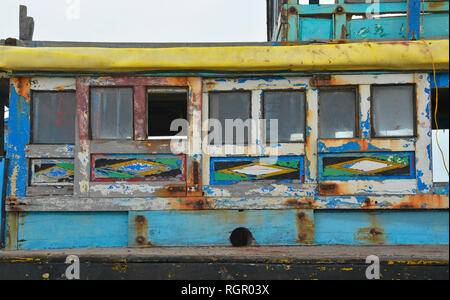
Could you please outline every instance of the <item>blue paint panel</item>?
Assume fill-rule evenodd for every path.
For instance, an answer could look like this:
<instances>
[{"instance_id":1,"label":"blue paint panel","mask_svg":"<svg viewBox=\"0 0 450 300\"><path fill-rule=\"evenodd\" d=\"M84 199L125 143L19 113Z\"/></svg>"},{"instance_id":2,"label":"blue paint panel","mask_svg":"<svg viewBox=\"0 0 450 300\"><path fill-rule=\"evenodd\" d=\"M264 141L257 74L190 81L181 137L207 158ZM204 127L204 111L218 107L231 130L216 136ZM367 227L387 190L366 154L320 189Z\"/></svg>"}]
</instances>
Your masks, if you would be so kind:
<instances>
[{"instance_id":1,"label":"blue paint panel","mask_svg":"<svg viewBox=\"0 0 450 300\"><path fill-rule=\"evenodd\" d=\"M437 87L442 88L449 87L449 73L437 73L436 76L436 85L435 83L433 73L431 73L429 78L430 78L431 87L432 89Z\"/></svg>"},{"instance_id":2,"label":"blue paint panel","mask_svg":"<svg viewBox=\"0 0 450 300\"><path fill-rule=\"evenodd\" d=\"M325 19L315 18L301 17L299 21L299 41L309 41L315 39L333 39L334 36L332 19Z\"/></svg>"},{"instance_id":3,"label":"blue paint panel","mask_svg":"<svg viewBox=\"0 0 450 300\"><path fill-rule=\"evenodd\" d=\"M366 233L368 228L376 227L378 232L383 232L383 235L378 238L388 244L449 244L449 215L448 211L378 211L374 212L352 211L315 211L315 221L316 243L322 245L340 244L351 245L374 244L361 238L361 231Z\"/></svg>"},{"instance_id":4,"label":"blue paint panel","mask_svg":"<svg viewBox=\"0 0 450 300\"><path fill-rule=\"evenodd\" d=\"M128 212L112 213L105 213L101 212L93 213L56 213L39 212L35 213L19 213L18 246L18 250L53 249L78 248L115 247L122 247L127 246L128 240Z\"/></svg>"},{"instance_id":5,"label":"blue paint panel","mask_svg":"<svg viewBox=\"0 0 450 300\"><path fill-rule=\"evenodd\" d=\"M419 40L421 34L420 30L421 16L421 0L408 0L408 40Z\"/></svg>"},{"instance_id":6,"label":"blue paint panel","mask_svg":"<svg viewBox=\"0 0 450 300\"><path fill-rule=\"evenodd\" d=\"M16 197L25 197L28 174L28 162L25 151L26 146L29 142L30 132L30 95L19 95L14 84L11 84L10 89L9 128L7 156L10 160L8 174L8 179L7 196L11 196L12 181L14 181L14 185L16 189L14 193ZM22 80L21 84L29 84L23 80Z\"/></svg>"},{"instance_id":7,"label":"blue paint panel","mask_svg":"<svg viewBox=\"0 0 450 300\"><path fill-rule=\"evenodd\" d=\"M348 24L348 39L372 39L389 38L393 38L406 37L407 23L406 17L394 17L390 18L370 19L363 19L351 20Z\"/></svg>"},{"instance_id":8,"label":"blue paint panel","mask_svg":"<svg viewBox=\"0 0 450 300\"><path fill-rule=\"evenodd\" d=\"M199 246L212 245L217 246L230 245L229 237L233 230L240 227L248 228L251 232L258 245L299 245L298 241L298 232L296 223L298 210L256 210L239 212L235 210L225 210L221 211L164 211L130 212L130 232L129 234L130 246L134 245L137 234L134 224L136 215L145 216L148 221L148 241L157 246Z\"/></svg>"},{"instance_id":9,"label":"blue paint panel","mask_svg":"<svg viewBox=\"0 0 450 300\"><path fill-rule=\"evenodd\" d=\"M442 13L444 14L439 14L425 15L423 23L424 23L422 36L424 37L441 36L447 36L448 39L449 31L449 14L447 13Z\"/></svg>"}]
</instances>

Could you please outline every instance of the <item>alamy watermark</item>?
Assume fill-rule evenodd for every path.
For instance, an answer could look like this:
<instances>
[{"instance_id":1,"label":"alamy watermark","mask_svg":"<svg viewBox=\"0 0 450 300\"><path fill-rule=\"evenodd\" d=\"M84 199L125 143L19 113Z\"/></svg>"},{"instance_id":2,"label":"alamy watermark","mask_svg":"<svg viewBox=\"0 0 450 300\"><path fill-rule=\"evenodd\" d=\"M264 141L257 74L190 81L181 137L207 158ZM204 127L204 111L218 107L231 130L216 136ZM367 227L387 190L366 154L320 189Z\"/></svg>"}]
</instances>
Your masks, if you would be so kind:
<instances>
[{"instance_id":1,"label":"alamy watermark","mask_svg":"<svg viewBox=\"0 0 450 300\"><path fill-rule=\"evenodd\" d=\"M66 268L65 275L66 279L71 280L79 280L80 278L80 261L78 256L74 255L71 255L67 257L65 261L66 264L71 264Z\"/></svg>"},{"instance_id":2,"label":"alamy watermark","mask_svg":"<svg viewBox=\"0 0 450 300\"><path fill-rule=\"evenodd\" d=\"M378 280L381 278L380 269L380 261L378 256L373 255L366 257L366 264L371 264L367 267L365 275L368 280Z\"/></svg>"}]
</instances>

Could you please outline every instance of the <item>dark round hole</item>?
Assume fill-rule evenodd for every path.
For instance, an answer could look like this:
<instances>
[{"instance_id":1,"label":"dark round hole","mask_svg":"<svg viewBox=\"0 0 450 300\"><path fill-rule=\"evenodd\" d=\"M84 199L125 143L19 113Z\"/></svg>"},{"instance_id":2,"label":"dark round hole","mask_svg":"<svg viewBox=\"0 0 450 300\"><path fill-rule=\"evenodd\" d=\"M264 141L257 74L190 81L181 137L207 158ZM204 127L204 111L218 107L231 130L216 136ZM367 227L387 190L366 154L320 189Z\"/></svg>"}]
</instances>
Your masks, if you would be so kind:
<instances>
[{"instance_id":1,"label":"dark round hole","mask_svg":"<svg viewBox=\"0 0 450 300\"><path fill-rule=\"evenodd\" d=\"M235 247L243 247L248 246L252 243L253 237L251 232L246 228L241 227L236 229L232 232L230 236L230 240L231 244Z\"/></svg>"}]
</instances>

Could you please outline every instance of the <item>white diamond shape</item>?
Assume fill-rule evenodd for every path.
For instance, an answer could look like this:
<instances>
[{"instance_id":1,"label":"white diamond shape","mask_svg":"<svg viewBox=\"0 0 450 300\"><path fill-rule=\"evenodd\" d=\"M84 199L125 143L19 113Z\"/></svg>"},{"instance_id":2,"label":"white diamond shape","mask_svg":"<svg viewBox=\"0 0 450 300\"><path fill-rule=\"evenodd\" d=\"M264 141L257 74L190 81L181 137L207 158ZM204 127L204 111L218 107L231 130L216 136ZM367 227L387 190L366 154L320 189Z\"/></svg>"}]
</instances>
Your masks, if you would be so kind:
<instances>
[{"instance_id":1,"label":"white diamond shape","mask_svg":"<svg viewBox=\"0 0 450 300\"><path fill-rule=\"evenodd\" d=\"M365 172L369 172L388 167L392 166L393 165L378 162L369 160L363 160L350 165L346 165L344 166L345 168L357 170Z\"/></svg>"},{"instance_id":2,"label":"white diamond shape","mask_svg":"<svg viewBox=\"0 0 450 300\"><path fill-rule=\"evenodd\" d=\"M277 172L281 171L280 169L271 167L256 165L252 165L254 166L250 166L238 169L234 169L233 171L235 172L253 176L259 176Z\"/></svg>"}]
</instances>

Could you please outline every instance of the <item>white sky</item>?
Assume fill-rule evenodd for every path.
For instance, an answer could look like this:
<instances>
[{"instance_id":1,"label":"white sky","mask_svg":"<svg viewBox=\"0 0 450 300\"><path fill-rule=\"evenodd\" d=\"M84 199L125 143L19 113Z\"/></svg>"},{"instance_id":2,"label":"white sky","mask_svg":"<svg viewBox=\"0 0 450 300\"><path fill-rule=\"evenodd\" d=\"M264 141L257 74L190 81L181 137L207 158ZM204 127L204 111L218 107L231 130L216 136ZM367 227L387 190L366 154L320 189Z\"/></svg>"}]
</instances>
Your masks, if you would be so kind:
<instances>
[{"instance_id":1,"label":"white sky","mask_svg":"<svg viewBox=\"0 0 450 300\"><path fill-rule=\"evenodd\" d=\"M0 10L2 14L0 21L0 39L4 39L9 37L18 38L19 32L19 4L26 5L28 9L28 15L34 17L35 23L34 40L51 41L123 42L266 42L266 0L0 0ZM321 0L320 3L334 3L334 0ZM309 0L300 0L300 4L306 4Z\"/></svg>"},{"instance_id":2,"label":"white sky","mask_svg":"<svg viewBox=\"0 0 450 300\"><path fill-rule=\"evenodd\" d=\"M0 0L0 10L2 14L0 21L0 39L11 37L18 38L19 32L19 4L28 6L28 15L34 17L35 23L34 40L62 41L133 42L261 42L266 41L266 0L261 0Z\"/></svg>"}]
</instances>

